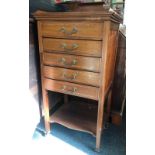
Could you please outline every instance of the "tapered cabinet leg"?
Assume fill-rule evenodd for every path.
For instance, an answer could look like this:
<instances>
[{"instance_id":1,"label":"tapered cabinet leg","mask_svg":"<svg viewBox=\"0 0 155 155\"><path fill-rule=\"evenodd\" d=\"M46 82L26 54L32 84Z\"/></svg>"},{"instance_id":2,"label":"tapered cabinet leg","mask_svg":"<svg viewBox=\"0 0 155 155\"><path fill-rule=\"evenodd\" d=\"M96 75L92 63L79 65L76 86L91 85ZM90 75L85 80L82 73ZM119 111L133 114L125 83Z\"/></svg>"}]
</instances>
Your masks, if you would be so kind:
<instances>
[{"instance_id":1,"label":"tapered cabinet leg","mask_svg":"<svg viewBox=\"0 0 155 155\"><path fill-rule=\"evenodd\" d=\"M50 121L49 110L49 106L48 91L47 90L43 90L43 104L44 116L44 120L45 126L46 134L50 133Z\"/></svg>"},{"instance_id":2,"label":"tapered cabinet leg","mask_svg":"<svg viewBox=\"0 0 155 155\"><path fill-rule=\"evenodd\" d=\"M98 107L97 122L96 137L96 151L98 151L99 153L100 149L101 138L102 132L103 121L104 111L104 102L100 101L98 103Z\"/></svg>"},{"instance_id":3,"label":"tapered cabinet leg","mask_svg":"<svg viewBox=\"0 0 155 155\"><path fill-rule=\"evenodd\" d=\"M96 151L99 152L100 152L100 147L101 143L100 145L101 141L101 131L97 131L96 142Z\"/></svg>"}]
</instances>

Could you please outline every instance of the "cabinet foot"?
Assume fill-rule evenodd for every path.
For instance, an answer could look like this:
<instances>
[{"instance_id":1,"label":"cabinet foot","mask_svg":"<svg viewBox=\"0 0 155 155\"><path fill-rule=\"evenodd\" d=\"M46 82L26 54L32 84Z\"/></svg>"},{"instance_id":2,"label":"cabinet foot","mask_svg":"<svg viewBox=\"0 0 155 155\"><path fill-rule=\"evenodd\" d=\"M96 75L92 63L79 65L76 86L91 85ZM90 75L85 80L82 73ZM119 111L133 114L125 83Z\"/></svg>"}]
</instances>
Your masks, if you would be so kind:
<instances>
[{"instance_id":1,"label":"cabinet foot","mask_svg":"<svg viewBox=\"0 0 155 155\"><path fill-rule=\"evenodd\" d=\"M51 133L49 132L51 131L46 132L45 130L44 132L45 136Z\"/></svg>"},{"instance_id":2,"label":"cabinet foot","mask_svg":"<svg viewBox=\"0 0 155 155\"><path fill-rule=\"evenodd\" d=\"M100 152L100 148L95 148L95 152Z\"/></svg>"}]
</instances>

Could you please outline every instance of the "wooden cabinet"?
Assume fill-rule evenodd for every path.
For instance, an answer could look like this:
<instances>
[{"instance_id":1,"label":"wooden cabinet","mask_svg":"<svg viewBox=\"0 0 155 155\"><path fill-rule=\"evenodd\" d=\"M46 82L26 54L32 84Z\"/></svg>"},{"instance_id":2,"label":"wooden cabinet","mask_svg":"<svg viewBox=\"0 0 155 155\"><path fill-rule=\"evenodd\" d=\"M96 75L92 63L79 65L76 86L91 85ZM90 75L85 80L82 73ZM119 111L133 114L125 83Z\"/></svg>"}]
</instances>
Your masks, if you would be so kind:
<instances>
[{"instance_id":1,"label":"wooden cabinet","mask_svg":"<svg viewBox=\"0 0 155 155\"><path fill-rule=\"evenodd\" d=\"M34 15L37 20L38 26L38 32L41 66L42 89L43 97L43 103L45 118L45 125L47 133L50 131L50 122L56 122L73 129L88 132L96 136L96 149L100 149L100 143L104 117L105 100L108 98L107 111L107 122L110 115L111 105L111 93L114 74L118 37L118 32L119 24L122 19L117 15L111 12L106 11L84 12L65 12L63 13L45 12L38 11ZM63 94L81 97L97 101L97 109L87 107L86 104L73 104L66 103L51 116L49 114L49 108L48 91L58 92Z\"/></svg>"}]
</instances>

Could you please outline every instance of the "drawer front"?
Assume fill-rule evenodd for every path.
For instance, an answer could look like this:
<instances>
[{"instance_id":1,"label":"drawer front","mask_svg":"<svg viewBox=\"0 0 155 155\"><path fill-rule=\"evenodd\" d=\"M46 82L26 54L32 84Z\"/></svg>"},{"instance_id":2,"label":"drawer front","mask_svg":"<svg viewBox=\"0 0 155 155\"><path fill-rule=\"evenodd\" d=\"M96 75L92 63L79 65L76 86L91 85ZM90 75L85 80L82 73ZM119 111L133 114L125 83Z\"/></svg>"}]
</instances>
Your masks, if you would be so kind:
<instances>
[{"instance_id":1,"label":"drawer front","mask_svg":"<svg viewBox=\"0 0 155 155\"><path fill-rule=\"evenodd\" d=\"M100 60L101 62L100 58L96 58L88 57L77 56L62 54L47 53L43 53L43 63L47 65L62 67L66 68L77 69L91 71L96 72L100 72Z\"/></svg>"},{"instance_id":2,"label":"drawer front","mask_svg":"<svg viewBox=\"0 0 155 155\"><path fill-rule=\"evenodd\" d=\"M67 81L77 83L89 85L94 86L98 86L99 88L99 73L88 72L84 71L75 70L60 68L56 67L52 67L44 66L43 69L43 73L45 77L53 79Z\"/></svg>"},{"instance_id":3,"label":"drawer front","mask_svg":"<svg viewBox=\"0 0 155 155\"><path fill-rule=\"evenodd\" d=\"M97 23L77 22L66 22L62 21L64 22L42 22L42 34L43 36L47 36L63 38L73 37L84 38L92 38L100 40L102 39L102 23Z\"/></svg>"},{"instance_id":4,"label":"drawer front","mask_svg":"<svg viewBox=\"0 0 155 155\"><path fill-rule=\"evenodd\" d=\"M80 55L90 56L101 57L101 53L102 43L101 41L91 41L77 40L73 40L59 39L55 39L43 38L43 47L44 51L46 51L53 52L51 51L61 52L69 54L73 54Z\"/></svg>"},{"instance_id":5,"label":"drawer front","mask_svg":"<svg viewBox=\"0 0 155 155\"><path fill-rule=\"evenodd\" d=\"M44 85L45 89L58 92L71 95L87 98L91 99L98 100L98 96L99 88L88 86L81 85L72 83L59 81L47 79L44 79Z\"/></svg>"}]
</instances>

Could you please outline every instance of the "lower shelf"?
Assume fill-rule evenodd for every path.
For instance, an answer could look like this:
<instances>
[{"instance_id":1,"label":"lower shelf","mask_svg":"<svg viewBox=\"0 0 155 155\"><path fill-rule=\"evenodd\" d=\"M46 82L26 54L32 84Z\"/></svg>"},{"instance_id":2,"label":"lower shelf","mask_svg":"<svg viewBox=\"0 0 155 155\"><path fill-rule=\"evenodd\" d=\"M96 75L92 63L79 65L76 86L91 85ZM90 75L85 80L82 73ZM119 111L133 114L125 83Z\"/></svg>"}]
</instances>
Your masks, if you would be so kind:
<instances>
[{"instance_id":1,"label":"lower shelf","mask_svg":"<svg viewBox=\"0 0 155 155\"><path fill-rule=\"evenodd\" d=\"M87 132L95 136L96 136L96 132L97 118L97 105L93 105L88 103L79 103L72 101L72 102L65 104L62 105L55 113L51 115L50 120L51 123L57 123L62 125L68 128L76 130L81 131Z\"/></svg>"}]
</instances>

